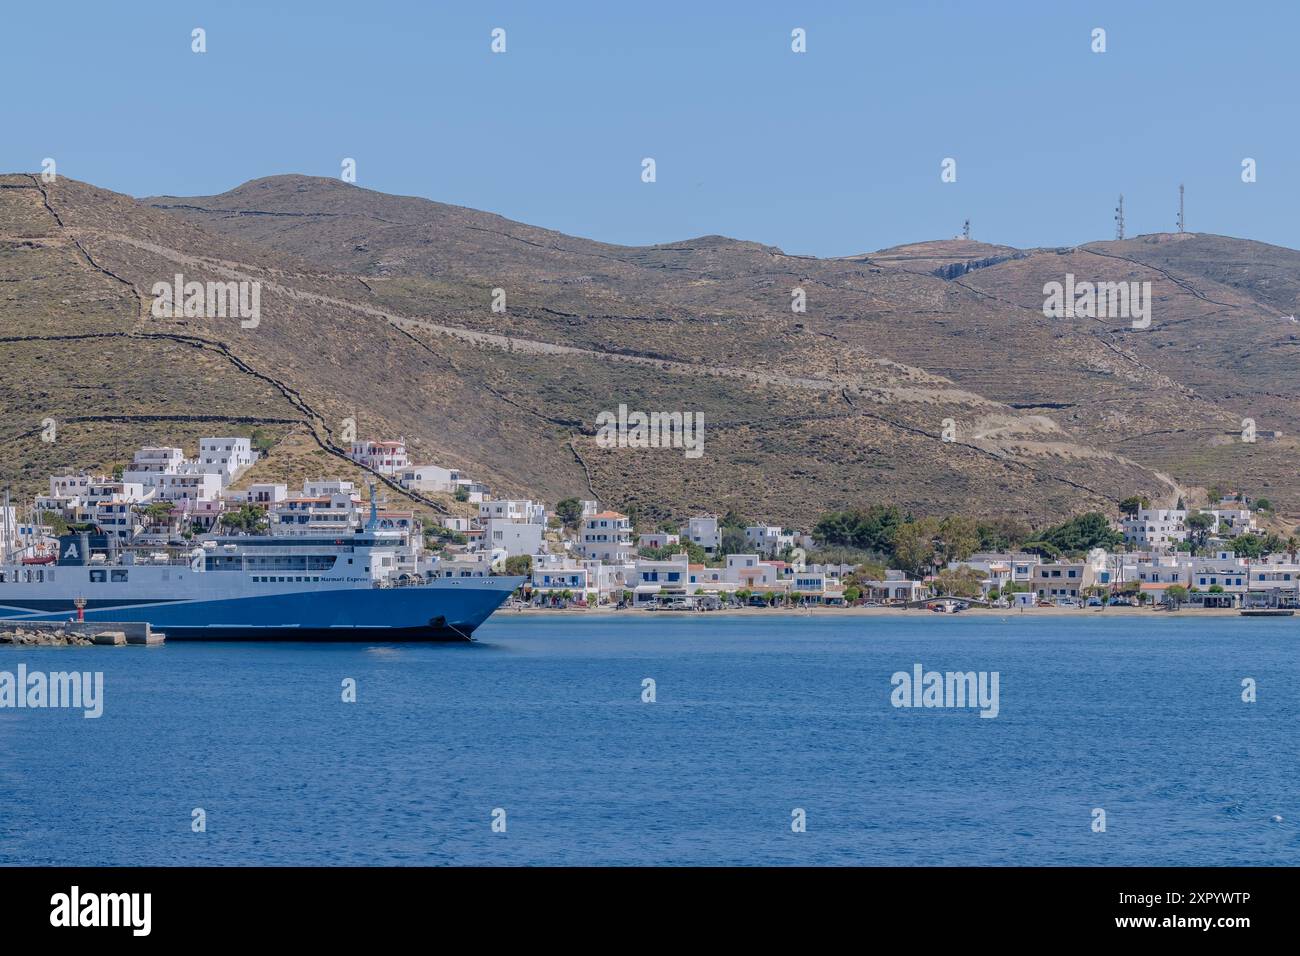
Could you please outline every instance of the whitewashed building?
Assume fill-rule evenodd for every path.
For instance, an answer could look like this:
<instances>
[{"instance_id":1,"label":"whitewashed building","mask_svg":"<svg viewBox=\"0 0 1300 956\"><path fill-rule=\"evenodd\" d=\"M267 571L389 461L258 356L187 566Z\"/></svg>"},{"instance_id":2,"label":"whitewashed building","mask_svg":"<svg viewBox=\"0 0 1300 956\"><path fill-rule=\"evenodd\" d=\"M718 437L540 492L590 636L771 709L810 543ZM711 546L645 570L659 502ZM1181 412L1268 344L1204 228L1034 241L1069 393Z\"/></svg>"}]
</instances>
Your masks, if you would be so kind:
<instances>
[{"instance_id":1,"label":"whitewashed building","mask_svg":"<svg viewBox=\"0 0 1300 956\"><path fill-rule=\"evenodd\" d=\"M532 555L542 550L545 528L544 524L492 518L482 522L484 534L484 547L495 549L504 549L508 556Z\"/></svg>"},{"instance_id":2,"label":"whitewashed building","mask_svg":"<svg viewBox=\"0 0 1300 956\"><path fill-rule=\"evenodd\" d=\"M633 556L632 529L628 516L612 511L604 511L582 516L580 544L582 553L586 559L619 564L629 562Z\"/></svg>"},{"instance_id":3,"label":"whitewashed building","mask_svg":"<svg viewBox=\"0 0 1300 956\"><path fill-rule=\"evenodd\" d=\"M350 453L351 459L364 467L381 474L390 475L397 475L408 468L410 464L404 438L396 441L353 441Z\"/></svg>"},{"instance_id":4,"label":"whitewashed building","mask_svg":"<svg viewBox=\"0 0 1300 956\"><path fill-rule=\"evenodd\" d=\"M123 470L123 480L131 482L136 482L148 488L156 488L158 484L158 477L162 475L173 475L179 472L186 463L186 459L183 450L177 447L161 447L145 446L136 451L130 464Z\"/></svg>"},{"instance_id":5,"label":"whitewashed building","mask_svg":"<svg viewBox=\"0 0 1300 956\"><path fill-rule=\"evenodd\" d=\"M155 476L155 493L159 500L175 502L192 501L215 501L221 498L223 484L222 475L215 473L183 470L177 473L163 473Z\"/></svg>"},{"instance_id":6,"label":"whitewashed building","mask_svg":"<svg viewBox=\"0 0 1300 956\"><path fill-rule=\"evenodd\" d=\"M545 525L547 516L545 505L524 499L489 499L478 503L480 521L493 519Z\"/></svg>"},{"instance_id":7,"label":"whitewashed building","mask_svg":"<svg viewBox=\"0 0 1300 956\"><path fill-rule=\"evenodd\" d=\"M700 546L706 553L713 554L720 548L720 535L719 520L716 515L704 515L690 518L685 532L687 540Z\"/></svg>"},{"instance_id":8,"label":"whitewashed building","mask_svg":"<svg viewBox=\"0 0 1300 956\"><path fill-rule=\"evenodd\" d=\"M746 544L761 553L770 556L775 556L783 553L786 548L794 546L795 534L785 534L780 526L764 525L747 526L745 530Z\"/></svg>"},{"instance_id":9,"label":"whitewashed building","mask_svg":"<svg viewBox=\"0 0 1300 956\"><path fill-rule=\"evenodd\" d=\"M1125 516L1120 524L1126 543L1135 547L1163 551L1171 550L1187 538L1186 524L1187 512L1183 509L1142 508L1133 516Z\"/></svg>"},{"instance_id":10,"label":"whitewashed building","mask_svg":"<svg viewBox=\"0 0 1300 956\"><path fill-rule=\"evenodd\" d=\"M251 439L244 437L211 437L200 439L198 457L195 463L199 469L219 475L223 486L229 483L256 460L256 456L251 447Z\"/></svg>"},{"instance_id":11,"label":"whitewashed building","mask_svg":"<svg viewBox=\"0 0 1300 956\"><path fill-rule=\"evenodd\" d=\"M646 532L639 535L637 541L638 550L644 548L658 550L680 544L681 539L679 534L663 532Z\"/></svg>"},{"instance_id":12,"label":"whitewashed building","mask_svg":"<svg viewBox=\"0 0 1300 956\"><path fill-rule=\"evenodd\" d=\"M337 492L329 495L290 497L273 504L269 511L270 530L274 534L348 533L360 525L360 513L357 503L349 493Z\"/></svg>"}]
</instances>

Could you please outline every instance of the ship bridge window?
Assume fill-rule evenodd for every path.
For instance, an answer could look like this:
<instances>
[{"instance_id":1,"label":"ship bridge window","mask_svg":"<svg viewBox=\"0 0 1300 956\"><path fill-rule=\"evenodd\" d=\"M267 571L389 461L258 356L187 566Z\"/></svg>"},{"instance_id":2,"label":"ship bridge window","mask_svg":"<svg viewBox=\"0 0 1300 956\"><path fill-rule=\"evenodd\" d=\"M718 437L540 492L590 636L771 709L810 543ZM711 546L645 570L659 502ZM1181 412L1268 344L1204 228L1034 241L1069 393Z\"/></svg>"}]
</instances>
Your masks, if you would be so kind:
<instances>
[{"instance_id":1,"label":"ship bridge window","mask_svg":"<svg viewBox=\"0 0 1300 956\"><path fill-rule=\"evenodd\" d=\"M89 579L90 583L105 583L107 579L107 571L103 570L91 570L89 573Z\"/></svg>"},{"instance_id":2,"label":"ship bridge window","mask_svg":"<svg viewBox=\"0 0 1300 956\"><path fill-rule=\"evenodd\" d=\"M125 583L128 579L128 572L124 570L115 569L110 571L110 580L115 583Z\"/></svg>"}]
</instances>

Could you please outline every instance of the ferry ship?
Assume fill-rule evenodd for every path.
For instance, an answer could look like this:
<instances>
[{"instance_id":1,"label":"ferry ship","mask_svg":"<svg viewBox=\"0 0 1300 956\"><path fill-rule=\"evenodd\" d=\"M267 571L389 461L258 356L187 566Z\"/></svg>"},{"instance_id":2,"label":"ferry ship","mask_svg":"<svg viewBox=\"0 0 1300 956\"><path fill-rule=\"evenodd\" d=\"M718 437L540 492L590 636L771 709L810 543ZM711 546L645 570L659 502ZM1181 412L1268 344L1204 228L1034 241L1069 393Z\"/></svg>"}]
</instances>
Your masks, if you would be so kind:
<instances>
[{"instance_id":1,"label":"ferry ship","mask_svg":"<svg viewBox=\"0 0 1300 956\"><path fill-rule=\"evenodd\" d=\"M0 564L0 619L65 622L83 614L86 621L147 622L170 640L353 641L376 642L465 641L522 583L522 577L494 576L428 579L398 572L399 535L377 530L373 517L363 530L340 534L204 536L187 551L123 548L114 535L69 534L59 538L59 555L12 557Z\"/></svg>"}]
</instances>

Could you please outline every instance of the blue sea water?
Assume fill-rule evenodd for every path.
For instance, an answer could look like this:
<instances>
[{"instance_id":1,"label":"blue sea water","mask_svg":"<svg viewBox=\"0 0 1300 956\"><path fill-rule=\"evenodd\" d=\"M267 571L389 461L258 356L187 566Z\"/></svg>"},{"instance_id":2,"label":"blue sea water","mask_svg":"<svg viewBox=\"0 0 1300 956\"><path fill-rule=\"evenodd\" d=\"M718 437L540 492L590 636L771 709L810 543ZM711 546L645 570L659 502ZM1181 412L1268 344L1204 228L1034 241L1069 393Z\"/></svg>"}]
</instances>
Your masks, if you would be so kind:
<instances>
[{"instance_id":1,"label":"blue sea water","mask_svg":"<svg viewBox=\"0 0 1300 956\"><path fill-rule=\"evenodd\" d=\"M0 709L0 864L960 864L1295 864L1300 861L1300 789L1297 785L1300 620L1175 615L967 616L631 615L615 618L502 613L482 628L476 645L401 646L174 644L159 648L0 648L0 670L103 670L104 716L85 720L78 711ZM990 720L971 709L904 709L891 706L891 675L920 663L928 670L998 671L1000 713ZM1257 681L1258 702L1242 702L1242 679ZM791 832L793 809L806 811L807 832ZM641 702L643 678L656 681L656 702ZM1092 832L1093 808L1105 809L1106 832ZM357 702L342 702L344 679L356 680ZM191 830L193 809L206 812L206 832ZM495 808L505 810L506 832L492 832Z\"/></svg>"}]
</instances>

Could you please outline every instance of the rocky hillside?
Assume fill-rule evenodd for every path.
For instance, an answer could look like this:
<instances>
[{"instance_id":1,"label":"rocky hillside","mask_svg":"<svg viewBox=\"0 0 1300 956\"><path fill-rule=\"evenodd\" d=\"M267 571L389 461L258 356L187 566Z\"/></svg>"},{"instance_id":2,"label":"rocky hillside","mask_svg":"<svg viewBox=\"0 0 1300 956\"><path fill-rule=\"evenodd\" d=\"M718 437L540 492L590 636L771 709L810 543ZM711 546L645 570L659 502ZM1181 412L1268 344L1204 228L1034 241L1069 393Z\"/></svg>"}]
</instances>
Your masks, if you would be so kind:
<instances>
[{"instance_id":1,"label":"rocky hillside","mask_svg":"<svg viewBox=\"0 0 1300 956\"><path fill-rule=\"evenodd\" d=\"M138 443L259 427L284 441L271 456L278 473L332 472L348 417L362 436L405 435L417 458L463 468L505 493L590 496L655 517L715 508L805 526L829 508L887 500L919 511L1017 515L1036 523L1140 493L1167 500L1219 482L1266 496L1291 513L1300 512L1294 370L1300 330L1293 317L1300 252L1210 235L1156 236L1068 249L1019 250L967 241L925 243L835 260L788 256L776 248L714 236L642 249L601 244L426 200L375 193L331 180L289 176L254 181L220 196L136 200L73 181L0 176L0 476L31 492L49 470L120 464ZM637 410L701 411L706 423L704 455L690 460L679 450L602 449L594 440L596 415L621 404ZM1048 319L1043 316L1043 286L1070 273L1082 280L1151 282L1152 326L1136 331L1127 319ZM154 317L151 288L181 272L187 280L257 279L262 286L261 323L244 329L236 319ZM1243 417L1284 435L1277 441L1240 442ZM40 440L46 417L60 423L54 443ZM806 312L790 310L795 288L806 295Z\"/></svg>"}]
</instances>

